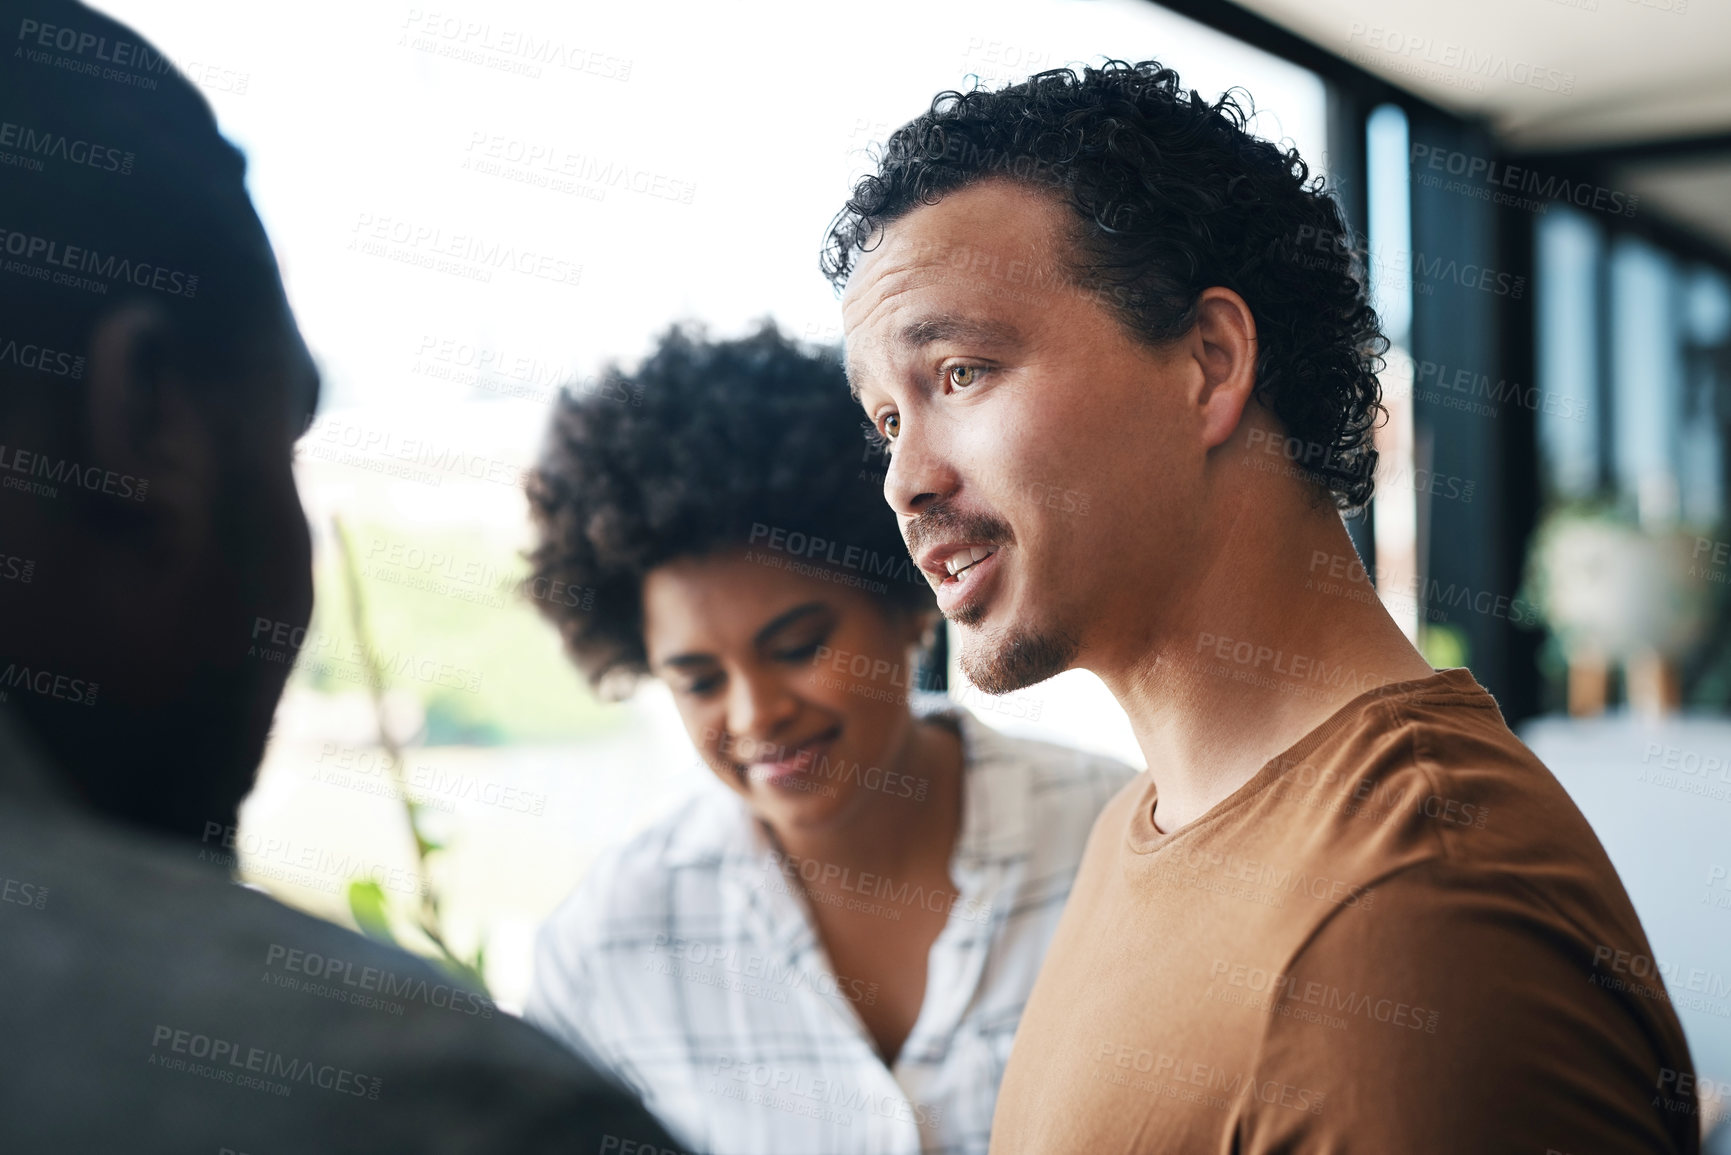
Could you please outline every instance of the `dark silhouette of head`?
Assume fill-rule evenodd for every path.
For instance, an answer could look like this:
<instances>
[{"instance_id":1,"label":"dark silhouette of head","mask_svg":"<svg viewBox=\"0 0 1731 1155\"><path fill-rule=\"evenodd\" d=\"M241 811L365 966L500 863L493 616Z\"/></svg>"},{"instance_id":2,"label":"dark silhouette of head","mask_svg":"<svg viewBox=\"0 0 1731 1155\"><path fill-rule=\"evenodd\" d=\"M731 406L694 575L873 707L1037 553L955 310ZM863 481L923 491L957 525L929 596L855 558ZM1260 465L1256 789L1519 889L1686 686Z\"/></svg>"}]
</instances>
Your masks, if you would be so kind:
<instances>
[{"instance_id":1,"label":"dark silhouette of head","mask_svg":"<svg viewBox=\"0 0 1731 1155\"><path fill-rule=\"evenodd\" d=\"M244 159L220 136L207 103L155 48L112 19L66 0L0 1L15 52L0 79L0 138L14 159L4 171L6 213L0 224L0 684L1 710L36 741L71 794L106 817L197 838L211 821L229 826L252 783L289 667L251 654L255 636L292 634L311 617L310 543L292 472L293 446L316 406L318 377L290 313L269 244L244 188Z\"/></svg>"}]
</instances>

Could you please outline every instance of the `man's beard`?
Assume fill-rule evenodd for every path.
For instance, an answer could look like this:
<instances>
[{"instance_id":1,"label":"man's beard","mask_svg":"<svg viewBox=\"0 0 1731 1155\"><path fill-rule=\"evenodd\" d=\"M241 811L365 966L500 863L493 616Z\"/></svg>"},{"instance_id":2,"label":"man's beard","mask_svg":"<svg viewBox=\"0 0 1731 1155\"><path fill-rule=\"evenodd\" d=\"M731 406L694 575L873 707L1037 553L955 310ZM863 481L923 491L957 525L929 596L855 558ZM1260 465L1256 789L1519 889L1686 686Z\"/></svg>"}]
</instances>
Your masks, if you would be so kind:
<instances>
[{"instance_id":1,"label":"man's beard","mask_svg":"<svg viewBox=\"0 0 1731 1155\"><path fill-rule=\"evenodd\" d=\"M80 707L48 709L53 703L22 703L58 773L84 805L107 818L159 834L198 840L237 824L239 808L255 782L277 706L291 672L290 663L269 661L253 652L258 620L303 624L310 615L304 594L276 577L258 577L270 563L253 538L231 530L226 565L208 567L194 578L181 603L158 610L166 624L149 635L101 645L101 657L89 666L103 694L87 718ZM87 653L94 642L88 629L73 649Z\"/></svg>"},{"instance_id":2,"label":"man's beard","mask_svg":"<svg viewBox=\"0 0 1731 1155\"><path fill-rule=\"evenodd\" d=\"M60 734L67 757L59 768L88 806L107 817L158 833L190 839L207 839L212 827L227 828L237 825L240 805L254 783L268 733L270 713L280 689L278 668L202 670L173 704L145 708L112 698L101 705L105 725L82 737Z\"/></svg>"},{"instance_id":3,"label":"man's beard","mask_svg":"<svg viewBox=\"0 0 1731 1155\"><path fill-rule=\"evenodd\" d=\"M1069 668L1080 647L1076 639L1063 630L1038 635L1015 627L990 633L975 630L976 644L964 647L958 665L974 685L988 694L1002 695L1042 682ZM1015 543L1010 525L991 514L960 513L941 503L924 511L903 529L910 553L918 557L930 539L949 530L953 538L1003 546ZM967 603L944 616L963 628L976 627L988 612L985 605Z\"/></svg>"},{"instance_id":4,"label":"man's beard","mask_svg":"<svg viewBox=\"0 0 1731 1155\"><path fill-rule=\"evenodd\" d=\"M1070 668L1079 649L1075 637L1061 631L1039 634L1031 633L1018 626L989 633L977 632L973 644L963 643L958 665L972 684L987 694L1004 695L1043 682Z\"/></svg>"}]
</instances>

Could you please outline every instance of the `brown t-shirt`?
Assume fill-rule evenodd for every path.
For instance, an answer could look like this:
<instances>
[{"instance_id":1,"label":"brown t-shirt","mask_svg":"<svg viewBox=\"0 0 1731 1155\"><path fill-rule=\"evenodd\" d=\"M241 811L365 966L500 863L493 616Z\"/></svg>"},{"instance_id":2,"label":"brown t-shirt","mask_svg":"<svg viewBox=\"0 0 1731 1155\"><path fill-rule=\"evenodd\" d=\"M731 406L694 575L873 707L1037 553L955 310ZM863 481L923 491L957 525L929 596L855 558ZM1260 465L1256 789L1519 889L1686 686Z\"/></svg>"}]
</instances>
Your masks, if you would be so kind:
<instances>
[{"instance_id":1,"label":"brown t-shirt","mask_svg":"<svg viewBox=\"0 0 1731 1155\"><path fill-rule=\"evenodd\" d=\"M1203 817L1169 835L1154 827L1155 784L1146 774L1124 787L1097 819L1074 889L1025 1013L999 1096L992 1137L993 1155L1127 1155L1145 1153L1367 1152L1383 1155L1694 1153L1700 1146L1688 1046L1654 971L1647 939L1614 869L1587 823L1550 772L1509 731L1494 701L1463 668L1369 692L1348 704Z\"/></svg>"}]
</instances>

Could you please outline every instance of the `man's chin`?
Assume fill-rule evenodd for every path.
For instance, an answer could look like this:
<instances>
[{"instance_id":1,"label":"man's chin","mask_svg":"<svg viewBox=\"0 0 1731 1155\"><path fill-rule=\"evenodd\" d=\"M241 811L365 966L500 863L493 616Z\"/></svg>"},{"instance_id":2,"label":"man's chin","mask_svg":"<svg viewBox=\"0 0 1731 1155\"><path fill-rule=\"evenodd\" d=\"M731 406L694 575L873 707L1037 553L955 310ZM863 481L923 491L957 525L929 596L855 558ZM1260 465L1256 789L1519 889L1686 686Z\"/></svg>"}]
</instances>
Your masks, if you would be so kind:
<instances>
[{"instance_id":1,"label":"man's chin","mask_svg":"<svg viewBox=\"0 0 1731 1155\"><path fill-rule=\"evenodd\" d=\"M1079 644L1074 637L1060 630L1036 632L1019 627L991 630L972 629L966 632L959 659L960 667L971 683L987 694L1005 695L1043 682L1072 667Z\"/></svg>"},{"instance_id":2,"label":"man's chin","mask_svg":"<svg viewBox=\"0 0 1731 1155\"><path fill-rule=\"evenodd\" d=\"M281 676L242 669L221 676L213 671L198 676L174 707L130 708L125 702L111 701L113 731L109 739L84 749L76 775L83 779L81 792L96 810L124 823L174 837L205 839L212 827L227 828L237 824L239 808L254 784L267 742Z\"/></svg>"}]
</instances>

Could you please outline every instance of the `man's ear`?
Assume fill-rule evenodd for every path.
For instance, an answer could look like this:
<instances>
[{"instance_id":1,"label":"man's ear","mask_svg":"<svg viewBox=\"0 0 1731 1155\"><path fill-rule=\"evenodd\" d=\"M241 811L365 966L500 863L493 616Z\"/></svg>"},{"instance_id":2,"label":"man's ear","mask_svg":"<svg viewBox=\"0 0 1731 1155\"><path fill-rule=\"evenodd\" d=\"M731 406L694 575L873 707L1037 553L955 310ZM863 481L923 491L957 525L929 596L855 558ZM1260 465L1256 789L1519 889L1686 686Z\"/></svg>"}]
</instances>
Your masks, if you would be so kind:
<instances>
[{"instance_id":1,"label":"man's ear","mask_svg":"<svg viewBox=\"0 0 1731 1155\"><path fill-rule=\"evenodd\" d=\"M144 302L129 302L99 318L92 334L85 387L87 400L81 432L84 444L80 466L134 479L119 500L135 504L150 520L188 527L190 515L208 506L217 480L214 432L198 404L184 370L172 362L169 318L160 307Z\"/></svg>"},{"instance_id":2,"label":"man's ear","mask_svg":"<svg viewBox=\"0 0 1731 1155\"><path fill-rule=\"evenodd\" d=\"M1191 347L1201 373L1195 401L1201 416L1204 447L1210 450L1226 442L1236 430L1254 392L1258 348L1255 318L1242 297L1230 289L1216 286L1205 289L1199 296Z\"/></svg>"}]
</instances>

